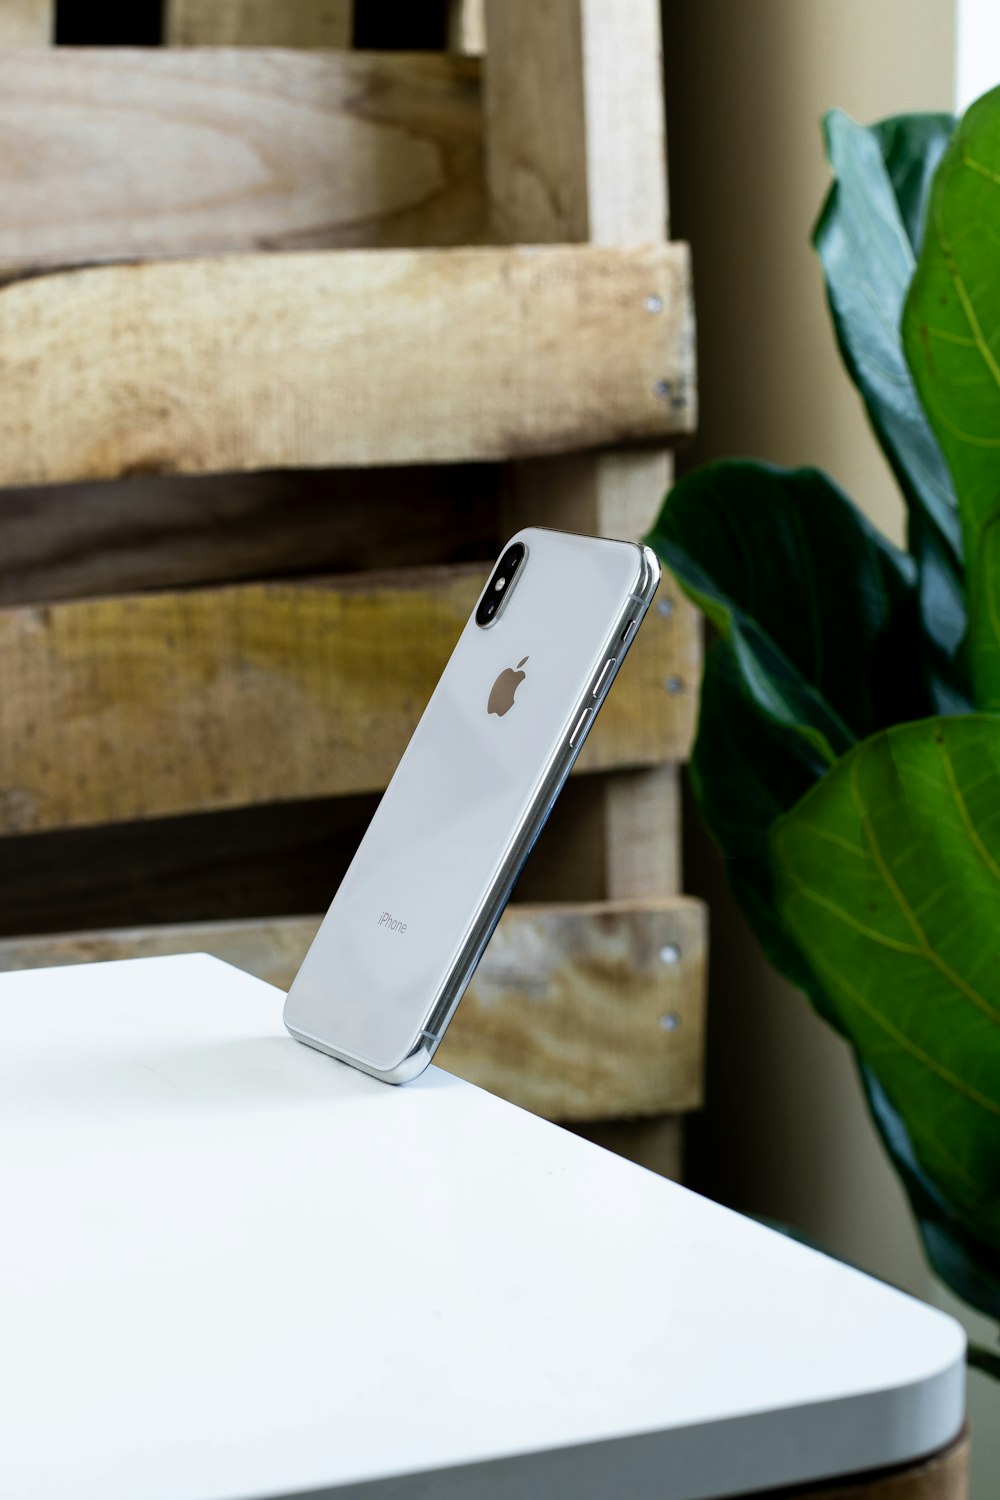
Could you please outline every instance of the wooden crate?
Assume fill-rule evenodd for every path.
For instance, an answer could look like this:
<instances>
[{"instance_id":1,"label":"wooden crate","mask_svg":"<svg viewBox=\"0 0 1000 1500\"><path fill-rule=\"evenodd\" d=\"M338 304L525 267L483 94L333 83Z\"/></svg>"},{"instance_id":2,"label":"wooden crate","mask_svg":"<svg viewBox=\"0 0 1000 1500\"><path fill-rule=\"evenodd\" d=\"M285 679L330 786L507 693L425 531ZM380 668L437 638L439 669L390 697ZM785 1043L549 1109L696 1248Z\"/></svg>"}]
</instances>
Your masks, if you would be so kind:
<instances>
[{"instance_id":1,"label":"wooden crate","mask_svg":"<svg viewBox=\"0 0 1000 1500\"><path fill-rule=\"evenodd\" d=\"M490 560L510 532L528 521L635 538L648 527L670 478L668 447L695 422L692 308L687 247L669 242L657 0L495 0L451 5L449 52L351 51L366 5L345 0L169 0L162 48L54 48L50 7L24 0L0 18L0 377L0 967L205 949L286 985L471 606ZM441 1051L443 1066L676 1173L680 1114L701 1102L705 913L680 893L677 768L690 748L701 646L693 613L666 582L557 811Z\"/></svg>"}]
</instances>

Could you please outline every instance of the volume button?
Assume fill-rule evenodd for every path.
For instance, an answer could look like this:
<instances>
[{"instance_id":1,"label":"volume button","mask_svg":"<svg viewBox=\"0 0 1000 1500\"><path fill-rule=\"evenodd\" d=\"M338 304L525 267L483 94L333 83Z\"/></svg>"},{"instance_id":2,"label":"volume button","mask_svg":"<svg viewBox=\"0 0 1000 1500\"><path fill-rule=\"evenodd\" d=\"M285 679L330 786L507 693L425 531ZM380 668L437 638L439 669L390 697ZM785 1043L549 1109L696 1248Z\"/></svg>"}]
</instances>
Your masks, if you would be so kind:
<instances>
[{"instance_id":1,"label":"volume button","mask_svg":"<svg viewBox=\"0 0 1000 1500\"><path fill-rule=\"evenodd\" d=\"M599 694L609 674L613 669L616 663L616 658L612 657L605 662L594 684L592 692L592 695L595 699Z\"/></svg>"},{"instance_id":2,"label":"volume button","mask_svg":"<svg viewBox=\"0 0 1000 1500\"><path fill-rule=\"evenodd\" d=\"M586 708L580 716L571 734L569 741L569 748L574 749L585 729L594 711L590 708Z\"/></svg>"}]
</instances>

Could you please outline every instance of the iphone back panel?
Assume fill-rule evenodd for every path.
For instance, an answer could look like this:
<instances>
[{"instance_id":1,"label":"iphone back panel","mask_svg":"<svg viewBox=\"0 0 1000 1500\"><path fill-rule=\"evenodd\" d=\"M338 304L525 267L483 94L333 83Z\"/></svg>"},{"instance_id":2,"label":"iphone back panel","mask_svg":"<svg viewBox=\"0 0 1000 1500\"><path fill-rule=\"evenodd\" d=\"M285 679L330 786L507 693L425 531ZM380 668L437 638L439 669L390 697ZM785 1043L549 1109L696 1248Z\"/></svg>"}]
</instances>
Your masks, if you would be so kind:
<instances>
[{"instance_id":1,"label":"iphone back panel","mask_svg":"<svg viewBox=\"0 0 1000 1500\"><path fill-rule=\"evenodd\" d=\"M463 632L289 992L283 1015L293 1036L388 1082L402 1082L419 1074L429 1061L496 925L522 866L559 792L655 591L660 565L648 547L533 528L520 531L505 548Z\"/></svg>"}]
</instances>

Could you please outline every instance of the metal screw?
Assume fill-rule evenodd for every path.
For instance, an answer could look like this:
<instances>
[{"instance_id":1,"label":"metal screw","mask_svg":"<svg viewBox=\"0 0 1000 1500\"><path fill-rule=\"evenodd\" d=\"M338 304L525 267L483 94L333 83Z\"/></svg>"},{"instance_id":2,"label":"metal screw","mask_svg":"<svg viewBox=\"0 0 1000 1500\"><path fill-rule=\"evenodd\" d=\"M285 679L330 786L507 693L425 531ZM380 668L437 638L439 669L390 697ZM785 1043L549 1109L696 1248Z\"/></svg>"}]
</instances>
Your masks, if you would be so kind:
<instances>
[{"instance_id":1,"label":"metal screw","mask_svg":"<svg viewBox=\"0 0 1000 1500\"><path fill-rule=\"evenodd\" d=\"M655 314L661 312L663 305L662 299L659 295L653 294L646 297L643 304L646 311Z\"/></svg>"},{"instance_id":2,"label":"metal screw","mask_svg":"<svg viewBox=\"0 0 1000 1500\"><path fill-rule=\"evenodd\" d=\"M683 680L677 676L672 676L666 679L665 687L668 694L675 695L683 691L684 685Z\"/></svg>"},{"instance_id":3,"label":"metal screw","mask_svg":"<svg viewBox=\"0 0 1000 1500\"><path fill-rule=\"evenodd\" d=\"M674 604L672 599L668 597L664 597L656 604L657 611L661 616L668 617L672 615L674 608Z\"/></svg>"},{"instance_id":4,"label":"metal screw","mask_svg":"<svg viewBox=\"0 0 1000 1500\"><path fill-rule=\"evenodd\" d=\"M676 1031L679 1027L681 1023L680 1017L674 1012L663 1014L660 1018L660 1027L663 1031L670 1032Z\"/></svg>"},{"instance_id":5,"label":"metal screw","mask_svg":"<svg viewBox=\"0 0 1000 1500\"><path fill-rule=\"evenodd\" d=\"M680 960L681 955L680 950L677 944L671 942L664 945L659 952L659 956L662 962L666 965L676 965Z\"/></svg>"},{"instance_id":6,"label":"metal screw","mask_svg":"<svg viewBox=\"0 0 1000 1500\"><path fill-rule=\"evenodd\" d=\"M665 400L670 400L672 396L672 383L664 378L656 381L653 387L654 394Z\"/></svg>"}]
</instances>

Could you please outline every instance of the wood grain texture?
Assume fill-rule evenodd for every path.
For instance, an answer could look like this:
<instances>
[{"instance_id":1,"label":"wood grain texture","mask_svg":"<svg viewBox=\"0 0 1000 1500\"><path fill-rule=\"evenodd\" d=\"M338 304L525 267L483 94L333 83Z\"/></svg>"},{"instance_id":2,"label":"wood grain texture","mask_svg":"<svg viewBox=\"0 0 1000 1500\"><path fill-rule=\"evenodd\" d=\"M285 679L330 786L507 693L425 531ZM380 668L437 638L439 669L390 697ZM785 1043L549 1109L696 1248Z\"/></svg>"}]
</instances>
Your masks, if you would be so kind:
<instances>
[{"instance_id":1,"label":"wood grain texture","mask_svg":"<svg viewBox=\"0 0 1000 1500\"><path fill-rule=\"evenodd\" d=\"M412 468L285 471L206 476L144 475L77 485L37 486L0 490L0 606L253 579L471 561L494 557L505 539L498 534L498 465L450 465Z\"/></svg>"},{"instance_id":2,"label":"wood grain texture","mask_svg":"<svg viewBox=\"0 0 1000 1500\"><path fill-rule=\"evenodd\" d=\"M173 46L280 46L292 48L349 48L352 40L354 0L166 0L164 16L164 41Z\"/></svg>"},{"instance_id":3,"label":"wood grain texture","mask_svg":"<svg viewBox=\"0 0 1000 1500\"><path fill-rule=\"evenodd\" d=\"M588 1120L695 1108L701 1101L704 991L704 913L699 902L681 898L671 902L553 907L510 906L505 914L435 1060L445 1069L549 1118ZM313 917L257 923L224 924L0 941L0 970L179 952L207 951L286 990L320 921ZM668 964L660 956L665 947L679 956Z\"/></svg>"},{"instance_id":4,"label":"wood grain texture","mask_svg":"<svg viewBox=\"0 0 1000 1500\"><path fill-rule=\"evenodd\" d=\"M0 288L0 484L25 484L115 477L134 472L214 472L270 468L447 462L497 458L667 437L691 425L687 254L681 245L618 250L587 247L306 252L107 267L34 278ZM649 296L662 298L662 313L647 311Z\"/></svg>"},{"instance_id":5,"label":"wood grain texture","mask_svg":"<svg viewBox=\"0 0 1000 1500\"><path fill-rule=\"evenodd\" d=\"M4 0L0 10L0 48L47 48L54 42L55 10L53 0Z\"/></svg>"},{"instance_id":6,"label":"wood grain texture","mask_svg":"<svg viewBox=\"0 0 1000 1500\"><path fill-rule=\"evenodd\" d=\"M663 239L667 231L667 189L659 0L632 0L614 5L602 0L486 0L487 35L485 109L489 195L496 239L507 241L641 243Z\"/></svg>"},{"instance_id":7,"label":"wood grain texture","mask_svg":"<svg viewBox=\"0 0 1000 1500\"><path fill-rule=\"evenodd\" d=\"M663 238L667 227L666 169L659 0L634 0L614 7L601 0L557 0L540 7L527 0L487 0L488 47L484 77L487 127L487 177L494 233L498 239L583 240L622 245ZM529 514L547 525L637 539L649 529L673 477L669 454L612 454L516 464L510 474L504 511L508 528ZM603 844L609 894L624 897L677 890L680 876L676 773L667 768L617 779L606 797ZM696 659L682 672L666 667L660 681L668 692L693 699L701 667ZM654 610L682 616L689 607L664 584Z\"/></svg>"},{"instance_id":8,"label":"wood grain texture","mask_svg":"<svg viewBox=\"0 0 1000 1500\"><path fill-rule=\"evenodd\" d=\"M0 834L125 821L186 812L378 790L386 785L477 598L487 569L467 566L352 576L310 583L278 583L120 597L0 611ZM630 672L616 683L578 764L583 771L675 758L690 740L690 706L663 691L654 632L643 632L633 651ZM674 648L691 654L692 640L673 634Z\"/></svg>"},{"instance_id":9,"label":"wood grain texture","mask_svg":"<svg viewBox=\"0 0 1000 1500\"><path fill-rule=\"evenodd\" d=\"M443 245L481 242L485 237L479 68L474 60L448 56L145 48L0 51L0 177L0 278L54 265L235 251Z\"/></svg>"}]
</instances>

